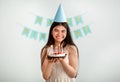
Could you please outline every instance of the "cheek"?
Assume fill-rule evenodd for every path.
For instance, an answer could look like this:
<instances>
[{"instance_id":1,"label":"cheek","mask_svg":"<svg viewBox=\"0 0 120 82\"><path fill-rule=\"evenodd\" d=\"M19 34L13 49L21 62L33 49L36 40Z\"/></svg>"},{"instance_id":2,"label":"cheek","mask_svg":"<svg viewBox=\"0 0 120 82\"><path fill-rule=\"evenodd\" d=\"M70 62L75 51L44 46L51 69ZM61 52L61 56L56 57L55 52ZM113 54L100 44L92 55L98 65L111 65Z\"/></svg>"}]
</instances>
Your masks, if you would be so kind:
<instances>
[{"instance_id":1,"label":"cheek","mask_svg":"<svg viewBox=\"0 0 120 82\"><path fill-rule=\"evenodd\" d=\"M67 34L64 34L64 38L66 38Z\"/></svg>"},{"instance_id":2,"label":"cheek","mask_svg":"<svg viewBox=\"0 0 120 82\"><path fill-rule=\"evenodd\" d=\"M56 35L56 32L53 32L52 34L53 36Z\"/></svg>"},{"instance_id":3,"label":"cheek","mask_svg":"<svg viewBox=\"0 0 120 82\"><path fill-rule=\"evenodd\" d=\"M54 31L52 34L53 38L55 38L56 34Z\"/></svg>"}]
</instances>

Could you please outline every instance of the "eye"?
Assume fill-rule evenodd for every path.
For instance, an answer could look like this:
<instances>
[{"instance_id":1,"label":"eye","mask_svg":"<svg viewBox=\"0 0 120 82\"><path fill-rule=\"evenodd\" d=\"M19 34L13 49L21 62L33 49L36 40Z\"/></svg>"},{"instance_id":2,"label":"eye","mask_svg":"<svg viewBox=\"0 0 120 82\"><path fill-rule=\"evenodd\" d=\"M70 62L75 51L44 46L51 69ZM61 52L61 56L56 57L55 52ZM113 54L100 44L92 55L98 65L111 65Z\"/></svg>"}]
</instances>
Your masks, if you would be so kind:
<instances>
[{"instance_id":1,"label":"eye","mask_svg":"<svg viewBox=\"0 0 120 82\"><path fill-rule=\"evenodd\" d=\"M62 29L62 33L65 33L67 31L63 30Z\"/></svg>"},{"instance_id":2,"label":"eye","mask_svg":"<svg viewBox=\"0 0 120 82\"><path fill-rule=\"evenodd\" d=\"M58 29L54 29L54 32L58 32Z\"/></svg>"}]
</instances>

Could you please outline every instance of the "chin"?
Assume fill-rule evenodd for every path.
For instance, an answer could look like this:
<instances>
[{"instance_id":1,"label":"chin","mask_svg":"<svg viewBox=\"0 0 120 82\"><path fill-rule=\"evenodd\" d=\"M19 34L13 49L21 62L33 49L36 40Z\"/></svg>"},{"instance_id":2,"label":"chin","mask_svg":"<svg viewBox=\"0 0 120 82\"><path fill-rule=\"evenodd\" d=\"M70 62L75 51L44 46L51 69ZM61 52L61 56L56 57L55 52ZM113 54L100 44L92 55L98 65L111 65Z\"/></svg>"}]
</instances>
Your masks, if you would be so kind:
<instances>
[{"instance_id":1,"label":"chin","mask_svg":"<svg viewBox=\"0 0 120 82\"><path fill-rule=\"evenodd\" d=\"M64 39L56 39L56 43L57 42L61 43Z\"/></svg>"},{"instance_id":2,"label":"chin","mask_svg":"<svg viewBox=\"0 0 120 82\"><path fill-rule=\"evenodd\" d=\"M57 40L57 42L61 43L63 40Z\"/></svg>"}]
</instances>

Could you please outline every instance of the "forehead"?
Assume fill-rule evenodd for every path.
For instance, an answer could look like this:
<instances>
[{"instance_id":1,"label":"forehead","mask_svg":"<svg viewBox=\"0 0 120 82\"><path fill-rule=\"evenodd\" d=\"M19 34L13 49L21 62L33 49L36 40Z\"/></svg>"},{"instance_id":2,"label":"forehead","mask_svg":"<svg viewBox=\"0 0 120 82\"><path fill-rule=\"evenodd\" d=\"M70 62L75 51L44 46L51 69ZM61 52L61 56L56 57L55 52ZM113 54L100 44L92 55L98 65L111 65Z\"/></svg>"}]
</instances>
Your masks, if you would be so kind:
<instances>
[{"instance_id":1,"label":"forehead","mask_svg":"<svg viewBox=\"0 0 120 82\"><path fill-rule=\"evenodd\" d=\"M64 26L60 25L56 26L52 29L64 30L66 30L66 28Z\"/></svg>"}]
</instances>

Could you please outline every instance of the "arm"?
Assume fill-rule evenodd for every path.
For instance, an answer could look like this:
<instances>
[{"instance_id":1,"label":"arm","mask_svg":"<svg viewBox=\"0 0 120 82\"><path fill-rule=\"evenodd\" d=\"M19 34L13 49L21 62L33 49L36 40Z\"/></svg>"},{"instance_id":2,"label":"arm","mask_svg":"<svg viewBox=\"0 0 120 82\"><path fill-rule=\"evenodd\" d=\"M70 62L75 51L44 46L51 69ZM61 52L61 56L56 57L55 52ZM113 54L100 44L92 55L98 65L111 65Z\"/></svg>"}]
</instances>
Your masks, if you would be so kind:
<instances>
[{"instance_id":1,"label":"arm","mask_svg":"<svg viewBox=\"0 0 120 82\"><path fill-rule=\"evenodd\" d=\"M78 55L77 48L74 46L70 46L69 51L68 49L69 53L68 57L69 59L69 64L65 62L65 60L61 58L60 61L63 67L63 68L68 75L69 76L72 78L73 78L77 75L78 65Z\"/></svg>"},{"instance_id":2,"label":"arm","mask_svg":"<svg viewBox=\"0 0 120 82\"><path fill-rule=\"evenodd\" d=\"M45 47L42 51L41 56L41 61L42 59L41 63L42 61L41 66L43 78L46 80L49 79L49 78L51 74L53 62L53 60L48 60L47 57L47 49Z\"/></svg>"}]
</instances>

